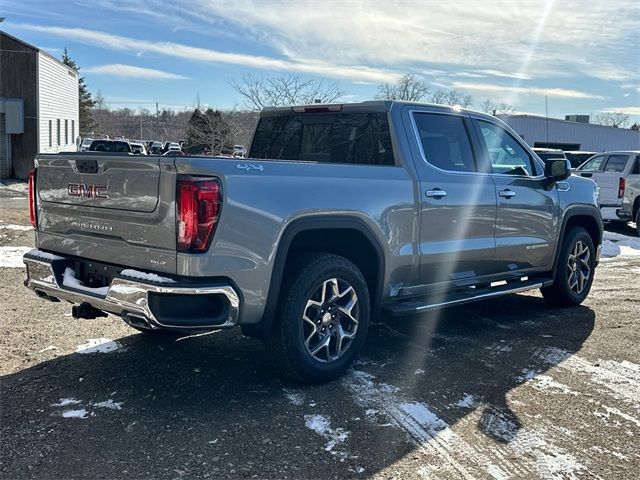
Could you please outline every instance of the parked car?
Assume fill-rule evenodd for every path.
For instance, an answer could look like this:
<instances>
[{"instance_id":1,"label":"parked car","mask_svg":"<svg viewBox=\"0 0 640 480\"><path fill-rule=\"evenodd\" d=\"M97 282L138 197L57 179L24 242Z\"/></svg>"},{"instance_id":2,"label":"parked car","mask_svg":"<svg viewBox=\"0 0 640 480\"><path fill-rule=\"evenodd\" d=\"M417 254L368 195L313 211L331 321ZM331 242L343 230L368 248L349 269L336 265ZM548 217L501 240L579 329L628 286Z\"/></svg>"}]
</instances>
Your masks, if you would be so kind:
<instances>
[{"instance_id":1,"label":"parked car","mask_svg":"<svg viewBox=\"0 0 640 480\"><path fill-rule=\"evenodd\" d=\"M549 159L556 158L566 159L567 158L562 150L558 149L540 148L537 147L532 149L538 156L541 160L545 161Z\"/></svg>"},{"instance_id":2,"label":"parked car","mask_svg":"<svg viewBox=\"0 0 640 480\"><path fill-rule=\"evenodd\" d=\"M603 220L628 222L635 221L637 231L640 236L640 151L616 151L597 154L576 169L575 173L580 176L592 179L598 184L600 191L600 198Z\"/></svg>"},{"instance_id":3,"label":"parked car","mask_svg":"<svg viewBox=\"0 0 640 480\"><path fill-rule=\"evenodd\" d=\"M160 155L163 154L163 145L161 142L155 141L157 142L153 142L150 150L150 154L156 155Z\"/></svg>"},{"instance_id":4,"label":"parked car","mask_svg":"<svg viewBox=\"0 0 640 480\"><path fill-rule=\"evenodd\" d=\"M572 168L576 168L586 161L598 152L580 151L565 151L564 154L567 159L571 162Z\"/></svg>"},{"instance_id":5,"label":"parked car","mask_svg":"<svg viewBox=\"0 0 640 480\"><path fill-rule=\"evenodd\" d=\"M134 328L147 332L221 330L239 325L245 335L262 339L281 374L300 382L321 382L336 378L347 370L364 344L371 319L383 311L391 315L405 315L539 288L550 305L576 306L588 296L602 243L602 223L593 180L572 176L567 159L542 162L514 131L494 116L448 107L415 103L378 101L353 104L267 108L261 113L247 159L183 157L140 158L135 163L121 157L74 154L38 155L29 195L37 248L25 255L27 285L43 299L71 301L75 318L94 318L108 313L121 317ZM79 162L98 171L84 176L74 169Z\"/></svg>"},{"instance_id":6,"label":"parked car","mask_svg":"<svg viewBox=\"0 0 640 480\"><path fill-rule=\"evenodd\" d=\"M132 153L140 155L147 155L146 147L143 143L131 142L130 141L131 150L132 148Z\"/></svg>"},{"instance_id":7,"label":"parked car","mask_svg":"<svg viewBox=\"0 0 640 480\"><path fill-rule=\"evenodd\" d=\"M94 139L92 138L87 137L83 139L80 145L79 151L87 151L89 148L91 144Z\"/></svg>"},{"instance_id":8,"label":"parked car","mask_svg":"<svg viewBox=\"0 0 640 480\"><path fill-rule=\"evenodd\" d=\"M115 140L93 140L89 148L89 151L103 152L107 152L112 153L112 152L121 153L133 153L130 145L128 142Z\"/></svg>"},{"instance_id":9,"label":"parked car","mask_svg":"<svg viewBox=\"0 0 640 480\"><path fill-rule=\"evenodd\" d=\"M167 151L180 151L181 149L181 147L179 143L175 142L170 142L168 147Z\"/></svg>"},{"instance_id":10,"label":"parked car","mask_svg":"<svg viewBox=\"0 0 640 480\"><path fill-rule=\"evenodd\" d=\"M232 156L237 157L244 157L246 154L246 149L244 145L234 145L233 150Z\"/></svg>"}]
</instances>

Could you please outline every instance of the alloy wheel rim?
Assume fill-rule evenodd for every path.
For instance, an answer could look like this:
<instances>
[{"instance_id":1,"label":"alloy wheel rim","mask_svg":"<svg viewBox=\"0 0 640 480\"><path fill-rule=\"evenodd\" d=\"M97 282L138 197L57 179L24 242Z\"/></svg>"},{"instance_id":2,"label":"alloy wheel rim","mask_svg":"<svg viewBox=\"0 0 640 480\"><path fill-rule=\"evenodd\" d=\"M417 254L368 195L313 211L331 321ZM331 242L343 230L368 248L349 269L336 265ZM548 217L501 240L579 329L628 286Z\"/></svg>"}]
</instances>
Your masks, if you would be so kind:
<instances>
[{"instance_id":1,"label":"alloy wheel rim","mask_svg":"<svg viewBox=\"0 0 640 480\"><path fill-rule=\"evenodd\" d=\"M590 265L591 253L588 247L582 240L576 242L570 252L567 263L567 276L570 290L575 294L578 295L582 293L586 287L591 275L591 267Z\"/></svg>"},{"instance_id":2,"label":"alloy wheel rim","mask_svg":"<svg viewBox=\"0 0 640 480\"><path fill-rule=\"evenodd\" d=\"M305 349L314 359L324 363L334 362L342 357L352 344L358 329L359 315L358 297L353 287L346 281L336 278L331 278L324 281L314 292L306 304L303 313L303 334Z\"/></svg>"}]
</instances>

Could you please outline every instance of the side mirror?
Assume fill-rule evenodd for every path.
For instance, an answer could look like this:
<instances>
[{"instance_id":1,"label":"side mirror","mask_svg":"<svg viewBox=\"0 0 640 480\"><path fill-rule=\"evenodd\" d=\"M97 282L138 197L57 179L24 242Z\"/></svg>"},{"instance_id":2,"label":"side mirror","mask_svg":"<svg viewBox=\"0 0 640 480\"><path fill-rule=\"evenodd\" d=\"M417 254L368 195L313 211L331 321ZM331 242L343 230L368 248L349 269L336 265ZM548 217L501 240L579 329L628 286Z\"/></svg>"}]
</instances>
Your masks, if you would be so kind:
<instances>
[{"instance_id":1,"label":"side mirror","mask_svg":"<svg viewBox=\"0 0 640 480\"><path fill-rule=\"evenodd\" d=\"M567 179L571 174L571 166L570 161L566 159L547 159L545 162L545 167L544 174L547 179L553 182L561 181Z\"/></svg>"}]
</instances>

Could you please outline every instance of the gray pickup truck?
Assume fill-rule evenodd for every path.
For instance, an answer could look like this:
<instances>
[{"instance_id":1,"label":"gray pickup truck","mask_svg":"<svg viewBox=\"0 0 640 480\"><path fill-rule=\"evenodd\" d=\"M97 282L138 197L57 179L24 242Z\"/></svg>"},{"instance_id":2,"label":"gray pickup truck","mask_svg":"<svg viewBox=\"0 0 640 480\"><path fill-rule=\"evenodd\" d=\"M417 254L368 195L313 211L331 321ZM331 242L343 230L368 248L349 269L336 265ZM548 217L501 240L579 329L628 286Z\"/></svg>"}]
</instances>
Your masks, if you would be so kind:
<instances>
[{"instance_id":1,"label":"gray pickup truck","mask_svg":"<svg viewBox=\"0 0 640 480\"><path fill-rule=\"evenodd\" d=\"M70 301L77 319L115 314L143 332L198 331L239 326L245 335L261 338L283 375L303 383L333 380L347 369L363 346L370 320L382 312L400 316L538 288L552 305L580 305L590 290L602 240L602 221L594 181L570 175L568 160L541 161L509 127L494 117L450 107L400 102L365 102L266 109L262 111L247 158L167 157L85 152L38 156L30 182L31 217L36 230L37 249L26 254L27 286L44 299Z\"/></svg>"}]
</instances>

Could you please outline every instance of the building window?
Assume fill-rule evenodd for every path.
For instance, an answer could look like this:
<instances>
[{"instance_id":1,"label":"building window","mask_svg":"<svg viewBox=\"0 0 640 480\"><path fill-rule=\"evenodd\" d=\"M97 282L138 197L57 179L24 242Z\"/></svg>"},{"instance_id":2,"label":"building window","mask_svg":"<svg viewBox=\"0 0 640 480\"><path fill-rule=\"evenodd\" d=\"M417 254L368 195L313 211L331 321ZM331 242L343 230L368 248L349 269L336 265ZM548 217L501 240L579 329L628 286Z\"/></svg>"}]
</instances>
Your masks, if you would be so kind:
<instances>
[{"instance_id":1,"label":"building window","mask_svg":"<svg viewBox=\"0 0 640 480\"><path fill-rule=\"evenodd\" d=\"M75 120L71 120L71 139L74 144L76 140L75 139Z\"/></svg>"},{"instance_id":2,"label":"building window","mask_svg":"<svg viewBox=\"0 0 640 480\"><path fill-rule=\"evenodd\" d=\"M60 119L57 119L57 145L60 146L61 144L61 130Z\"/></svg>"},{"instance_id":3,"label":"building window","mask_svg":"<svg viewBox=\"0 0 640 480\"><path fill-rule=\"evenodd\" d=\"M49 120L48 122L49 146L50 147L52 147L53 142L52 133L52 120Z\"/></svg>"},{"instance_id":4,"label":"building window","mask_svg":"<svg viewBox=\"0 0 640 480\"><path fill-rule=\"evenodd\" d=\"M65 119L65 145L68 145L69 141L68 136L68 121L69 120Z\"/></svg>"}]
</instances>

